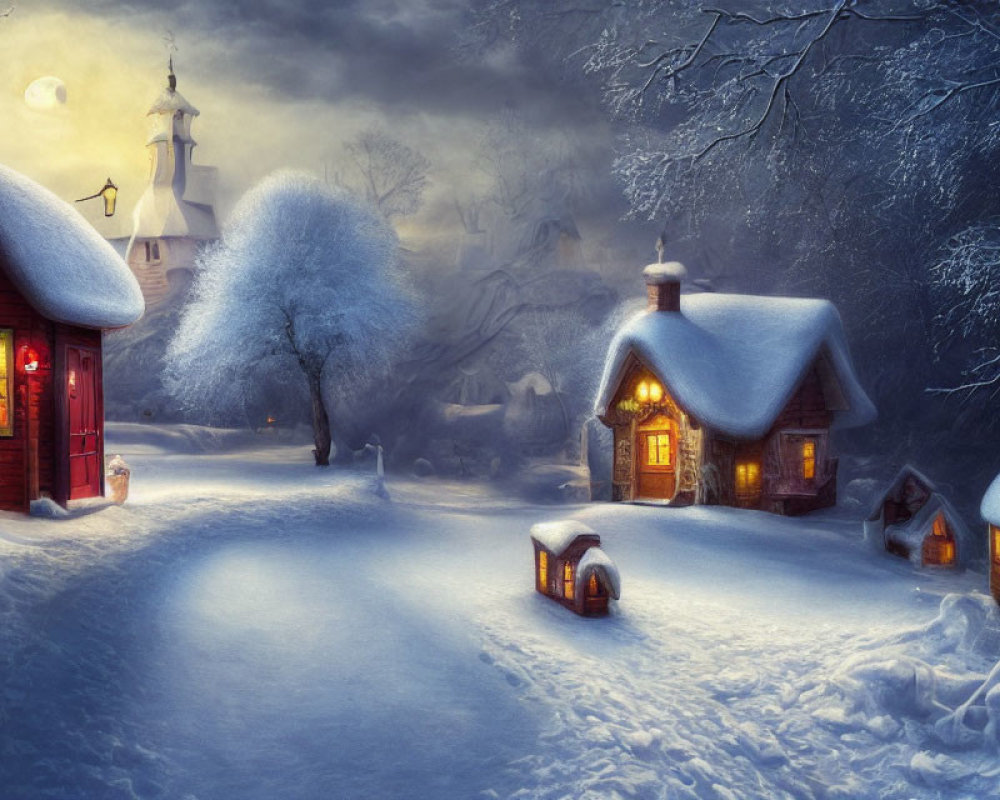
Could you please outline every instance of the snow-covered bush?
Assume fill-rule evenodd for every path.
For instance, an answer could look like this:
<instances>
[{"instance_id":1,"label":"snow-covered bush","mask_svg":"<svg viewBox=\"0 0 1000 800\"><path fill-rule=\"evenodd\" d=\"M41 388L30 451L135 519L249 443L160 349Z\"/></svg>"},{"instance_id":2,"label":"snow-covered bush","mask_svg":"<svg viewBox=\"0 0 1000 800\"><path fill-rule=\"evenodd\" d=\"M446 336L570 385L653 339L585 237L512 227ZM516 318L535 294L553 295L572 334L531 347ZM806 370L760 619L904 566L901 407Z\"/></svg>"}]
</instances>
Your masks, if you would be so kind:
<instances>
[{"instance_id":1,"label":"snow-covered bush","mask_svg":"<svg viewBox=\"0 0 1000 800\"><path fill-rule=\"evenodd\" d=\"M253 401L269 388L284 395L297 392L311 409L317 465L328 464L331 446L330 413L347 398L369 390L377 380L385 378L415 319L415 303L397 263L397 238L389 225L360 201L305 174L282 171L267 178L241 198L219 244L202 257L194 293L167 352L167 387L187 406L202 406L210 415L225 416Z\"/></svg>"}]
</instances>

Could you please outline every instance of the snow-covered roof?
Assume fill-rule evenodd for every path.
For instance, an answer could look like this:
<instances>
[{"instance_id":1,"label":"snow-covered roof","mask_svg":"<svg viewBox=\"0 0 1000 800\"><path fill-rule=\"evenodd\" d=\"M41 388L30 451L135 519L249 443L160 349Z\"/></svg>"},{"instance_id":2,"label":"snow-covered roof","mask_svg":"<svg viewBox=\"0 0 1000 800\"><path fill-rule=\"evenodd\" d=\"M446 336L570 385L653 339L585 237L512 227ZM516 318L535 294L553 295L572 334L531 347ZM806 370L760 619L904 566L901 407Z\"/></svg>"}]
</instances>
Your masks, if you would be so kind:
<instances>
[{"instance_id":1,"label":"snow-covered roof","mask_svg":"<svg viewBox=\"0 0 1000 800\"><path fill-rule=\"evenodd\" d=\"M570 519L533 524L529 532L532 538L556 556L561 555L579 536L598 536L594 530L582 522Z\"/></svg>"},{"instance_id":2,"label":"snow-covered roof","mask_svg":"<svg viewBox=\"0 0 1000 800\"><path fill-rule=\"evenodd\" d=\"M903 485L908 478L912 478L925 489L928 497L938 491L936 484L920 471L908 463L901 468L884 492L880 493L867 519L876 520L881 517L883 507L887 499L901 497Z\"/></svg>"},{"instance_id":3,"label":"snow-covered roof","mask_svg":"<svg viewBox=\"0 0 1000 800\"><path fill-rule=\"evenodd\" d=\"M898 542L906 545L914 562L919 565L921 561L922 546L925 538L932 533L934 517L942 513L955 538L957 550L956 559L963 563L968 557L973 539L971 534L958 512L946 498L938 492L933 492L925 504L908 520L887 526L885 533L886 540Z\"/></svg>"},{"instance_id":4,"label":"snow-covered roof","mask_svg":"<svg viewBox=\"0 0 1000 800\"><path fill-rule=\"evenodd\" d=\"M595 571L606 579L605 584L611 597L617 600L620 596L621 579L620 574L616 565L605 552L598 547L592 547L585 551L578 564L575 579L576 597L584 596L585 583L589 578L589 574Z\"/></svg>"},{"instance_id":5,"label":"snow-covered roof","mask_svg":"<svg viewBox=\"0 0 1000 800\"><path fill-rule=\"evenodd\" d=\"M994 525L1000 526L1000 475L998 475L991 484L983 498L980 511L984 520Z\"/></svg>"},{"instance_id":6,"label":"snow-covered roof","mask_svg":"<svg viewBox=\"0 0 1000 800\"><path fill-rule=\"evenodd\" d=\"M117 253L73 207L31 179L0 165L0 263L23 296L40 314L53 321L95 329L122 327L135 322L144 312L143 296L135 277Z\"/></svg>"},{"instance_id":7,"label":"snow-covered roof","mask_svg":"<svg viewBox=\"0 0 1000 800\"><path fill-rule=\"evenodd\" d=\"M855 376L839 313L828 300L714 294L682 295L680 312L644 311L627 320L610 345L595 405L596 414L605 415L620 383L631 352L666 384L675 401L703 424L729 435L755 439L765 434L795 391L806 370L823 351L828 355L847 408L835 411L835 427L850 427L865 424L875 419L876 410Z\"/></svg>"},{"instance_id":8,"label":"snow-covered roof","mask_svg":"<svg viewBox=\"0 0 1000 800\"><path fill-rule=\"evenodd\" d=\"M659 284L679 281L683 279L687 276L687 271L685 267L681 262L673 261L662 263L654 263L644 267L643 274L644 279L647 284Z\"/></svg>"},{"instance_id":9,"label":"snow-covered roof","mask_svg":"<svg viewBox=\"0 0 1000 800\"><path fill-rule=\"evenodd\" d=\"M174 237L192 238L202 240L213 240L219 237L218 227L212 206L191 203L178 195L173 184L149 184L143 194L133 213L133 237L138 239Z\"/></svg>"},{"instance_id":10,"label":"snow-covered roof","mask_svg":"<svg viewBox=\"0 0 1000 800\"><path fill-rule=\"evenodd\" d=\"M161 93L147 112L147 116L156 114L171 113L179 111L192 116L198 116L200 112L193 106L178 92L174 89L167 87Z\"/></svg>"}]
</instances>

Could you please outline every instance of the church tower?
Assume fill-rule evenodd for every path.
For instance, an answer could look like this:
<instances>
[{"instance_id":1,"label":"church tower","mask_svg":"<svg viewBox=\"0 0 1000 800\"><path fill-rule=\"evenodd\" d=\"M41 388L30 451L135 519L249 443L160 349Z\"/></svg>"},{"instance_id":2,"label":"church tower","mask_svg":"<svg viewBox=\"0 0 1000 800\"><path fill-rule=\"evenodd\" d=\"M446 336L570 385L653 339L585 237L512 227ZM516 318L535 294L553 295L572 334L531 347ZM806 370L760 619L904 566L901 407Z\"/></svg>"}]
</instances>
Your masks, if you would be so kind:
<instances>
[{"instance_id":1,"label":"church tower","mask_svg":"<svg viewBox=\"0 0 1000 800\"><path fill-rule=\"evenodd\" d=\"M139 281L148 309L162 302L170 295L172 285L186 284L192 275L197 250L205 243L220 238L213 207L217 169L192 164L192 151L196 144L191 134L192 119L200 113L178 91L171 58L169 64L168 84L147 113L152 120L151 136L147 143L150 160L150 171L148 184L134 211L132 235L126 253L126 261Z\"/></svg>"}]
</instances>

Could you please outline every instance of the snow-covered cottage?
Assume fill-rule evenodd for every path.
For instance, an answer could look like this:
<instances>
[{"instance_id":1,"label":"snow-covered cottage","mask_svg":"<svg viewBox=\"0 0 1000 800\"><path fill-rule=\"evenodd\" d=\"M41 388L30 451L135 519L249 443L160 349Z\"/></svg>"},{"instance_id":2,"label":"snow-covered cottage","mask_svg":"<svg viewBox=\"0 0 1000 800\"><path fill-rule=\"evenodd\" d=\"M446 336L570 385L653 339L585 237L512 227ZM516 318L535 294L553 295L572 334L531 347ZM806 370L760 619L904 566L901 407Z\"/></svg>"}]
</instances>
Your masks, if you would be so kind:
<instances>
[{"instance_id":1,"label":"snow-covered cottage","mask_svg":"<svg viewBox=\"0 0 1000 800\"><path fill-rule=\"evenodd\" d=\"M989 547L990 587L991 593L995 600L1000 604L1000 475L998 475L987 490L981 505L981 515L989 526Z\"/></svg>"},{"instance_id":2,"label":"snow-covered cottage","mask_svg":"<svg viewBox=\"0 0 1000 800\"><path fill-rule=\"evenodd\" d=\"M192 164L192 152L196 144L191 133L192 119L201 113L179 93L171 59L167 85L147 112L153 123L152 133L147 143L150 160L149 182L134 211L133 231L126 252L126 261L140 283L147 305L153 306L169 297L171 283L181 274L190 277L198 250L206 243L220 238L213 207L217 168Z\"/></svg>"},{"instance_id":3,"label":"snow-covered cottage","mask_svg":"<svg viewBox=\"0 0 1000 800\"><path fill-rule=\"evenodd\" d=\"M616 566L600 547L600 536L588 526L574 519L534 524L530 532L534 549L536 590L585 616L595 616L607 614L609 598L618 599L620 595L620 577Z\"/></svg>"},{"instance_id":4,"label":"snow-covered cottage","mask_svg":"<svg viewBox=\"0 0 1000 800\"><path fill-rule=\"evenodd\" d=\"M957 511L931 480L911 466L906 466L897 475L864 522L865 540L898 556L909 559L917 566L955 566L967 559L971 540L971 535Z\"/></svg>"},{"instance_id":5,"label":"snow-covered cottage","mask_svg":"<svg viewBox=\"0 0 1000 800\"><path fill-rule=\"evenodd\" d=\"M0 166L0 509L27 511L30 501L46 495L60 502L103 494L103 445L102 330L129 325L142 315L144 306L141 291L133 275L115 251L72 207L28 178Z\"/></svg>"},{"instance_id":6,"label":"snow-covered cottage","mask_svg":"<svg viewBox=\"0 0 1000 800\"><path fill-rule=\"evenodd\" d=\"M680 284L687 272L678 262L651 264L644 272L649 303L647 309L627 321L611 341L595 406L596 416L614 432L612 500L650 500L673 504L716 503L791 515L835 504L837 462L830 439L831 428L864 425L875 418L875 409L855 376L839 314L830 302L823 300L708 294L680 296Z\"/></svg>"}]
</instances>

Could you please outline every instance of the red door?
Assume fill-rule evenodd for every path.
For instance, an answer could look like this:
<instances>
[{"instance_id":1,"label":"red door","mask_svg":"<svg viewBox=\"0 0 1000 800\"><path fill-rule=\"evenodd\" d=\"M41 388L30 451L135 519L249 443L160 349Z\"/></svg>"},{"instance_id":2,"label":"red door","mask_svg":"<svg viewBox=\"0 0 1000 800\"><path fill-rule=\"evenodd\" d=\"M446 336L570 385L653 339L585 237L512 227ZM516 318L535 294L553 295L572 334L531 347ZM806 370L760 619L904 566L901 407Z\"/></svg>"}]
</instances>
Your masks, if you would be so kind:
<instances>
[{"instance_id":1,"label":"red door","mask_svg":"<svg viewBox=\"0 0 1000 800\"><path fill-rule=\"evenodd\" d=\"M98 496L101 492L101 422L98 404L99 394L98 351L88 348L69 346L67 352L66 372L69 430L68 440L69 452L69 500Z\"/></svg>"}]
</instances>

